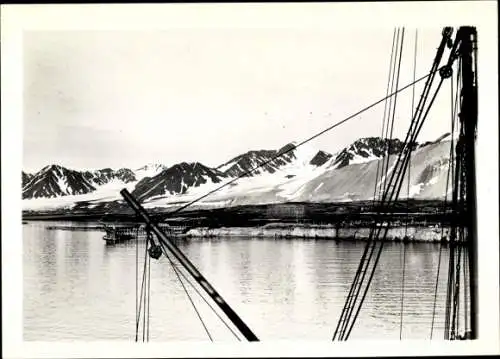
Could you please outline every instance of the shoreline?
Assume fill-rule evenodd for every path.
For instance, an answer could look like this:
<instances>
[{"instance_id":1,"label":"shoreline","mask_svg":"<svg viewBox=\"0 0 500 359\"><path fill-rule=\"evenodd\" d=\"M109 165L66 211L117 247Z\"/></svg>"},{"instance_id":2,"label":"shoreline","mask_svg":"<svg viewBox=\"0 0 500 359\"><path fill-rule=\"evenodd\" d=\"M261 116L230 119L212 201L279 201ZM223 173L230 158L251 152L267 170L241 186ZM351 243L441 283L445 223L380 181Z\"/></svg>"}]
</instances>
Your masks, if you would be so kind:
<instances>
[{"instance_id":1,"label":"shoreline","mask_svg":"<svg viewBox=\"0 0 500 359\"><path fill-rule=\"evenodd\" d=\"M286 223L270 223L260 226L253 226L239 227L235 226L213 227L194 227L190 228L184 233L175 235L175 238L184 239L225 238L246 238L303 239L353 240L362 241L366 241L369 237L371 228L367 226L361 227L339 227L332 224L308 224ZM448 234L448 229L443 229L435 225L427 226L409 226L400 225L389 228L385 241L392 242L447 242ZM100 230L88 222L90 226L61 226L49 226L48 228L52 230ZM30 223L23 221L23 225Z\"/></svg>"},{"instance_id":2,"label":"shoreline","mask_svg":"<svg viewBox=\"0 0 500 359\"><path fill-rule=\"evenodd\" d=\"M365 241L369 238L370 228L335 228L334 226L324 225L304 226L291 224L284 226L267 225L259 227L225 227L217 228L199 227L189 229L185 234L179 237L194 238L213 238L238 237L242 238L246 237L263 238L290 239L320 239L343 240L352 240ZM396 226L389 229L387 234L386 241L425 242L440 242L447 239L447 231L440 228Z\"/></svg>"},{"instance_id":3,"label":"shoreline","mask_svg":"<svg viewBox=\"0 0 500 359\"><path fill-rule=\"evenodd\" d=\"M256 238L357 240L364 241L369 238L370 230L374 222L382 225L392 223L387 235L386 241L424 242L448 242L448 227L455 219L448 214L438 211L440 205L427 201L414 203L411 211L407 212L397 206L387 208L386 212L378 213L374 207L364 202L343 204L333 203L296 203L235 207L212 210L195 210L187 211L173 218L168 218L168 213L158 210L151 210L150 213L158 223L164 223L182 229L175 237L181 238L252 237ZM75 222L79 225L88 226L95 222L105 222L111 224L137 225L141 223L132 210L124 210L117 213L107 213L100 211L89 212L82 210L65 212L40 212L22 211L22 221L46 222L51 221Z\"/></svg>"}]
</instances>

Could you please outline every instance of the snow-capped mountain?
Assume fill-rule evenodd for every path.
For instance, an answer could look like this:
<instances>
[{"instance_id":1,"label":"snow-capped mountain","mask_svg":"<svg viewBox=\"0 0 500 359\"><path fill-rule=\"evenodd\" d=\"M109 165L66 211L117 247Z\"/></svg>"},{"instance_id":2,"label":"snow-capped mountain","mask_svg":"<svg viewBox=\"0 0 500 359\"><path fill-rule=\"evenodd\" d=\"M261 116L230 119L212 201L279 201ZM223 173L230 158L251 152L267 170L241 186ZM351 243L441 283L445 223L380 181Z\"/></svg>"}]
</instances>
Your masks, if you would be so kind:
<instances>
[{"instance_id":1,"label":"snow-capped mountain","mask_svg":"<svg viewBox=\"0 0 500 359\"><path fill-rule=\"evenodd\" d=\"M398 139L384 139L377 137L368 137L359 139L338 153L332 163L331 166L338 169L352 164L368 162L382 158L388 154L390 155L399 154L403 147L403 143Z\"/></svg>"},{"instance_id":2,"label":"snow-capped mountain","mask_svg":"<svg viewBox=\"0 0 500 359\"><path fill-rule=\"evenodd\" d=\"M353 164L339 168L329 168L325 171L304 185L299 193L294 197L294 201L317 202L337 202L346 201L369 200L373 198L376 185L378 194L386 179L379 176L376 184L376 177L379 172L377 168L383 159L373 161ZM410 171L406 173L399 198L406 198L409 193L410 198L423 199L443 199L446 193L446 178L448 173L450 142L446 141L435 142L413 151L410 164ZM392 171L398 154L389 156L388 174ZM410 184L408 188L408 175Z\"/></svg>"},{"instance_id":3,"label":"snow-capped mountain","mask_svg":"<svg viewBox=\"0 0 500 359\"><path fill-rule=\"evenodd\" d=\"M134 173L130 169L122 168L115 171L110 168L105 168L99 170L82 172L85 179L90 183L95 186L101 186L115 179L120 181L124 183L127 183L136 181L136 177Z\"/></svg>"},{"instance_id":4,"label":"snow-capped mountain","mask_svg":"<svg viewBox=\"0 0 500 359\"><path fill-rule=\"evenodd\" d=\"M321 166L324 164L334 156L332 154L319 150L316 155L311 159L310 164L313 165L317 166Z\"/></svg>"},{"instance_id":5,"label":"snow-capped mountain","mask_svg":"<svg viewBox=\"0 0 500 359\"><path fill-rule=\"evenodd\" d=\"M131 170L126 168L122 168L116 171L115 172L115 178L122 181L122 182L127 183L138 181L137 180L135 173Z\"/></svg>"},{"instance_id":6,"label":"snow-capped mountain","mask_svg":"<svg viewBox=\"0 0 500 359\"><path fill-rule=\"evenodd\" d=\"M135 175L137 180L140 180L147 177L153 177L155 176L164 170L168 168L168 166L162 164L154 163L149 163L133 171Z\"/></svg>"},{"instance_id":7,"label":"snow-capped mountain","mask_svg":"<svg viewBox=\"0 0 500 359\"><path fill-rule=\"evenodd\" d=\"M220 183L221 179L227 177L227 175L215 169L209 168L198 162L190 163L182 162L164 170L155 176L151 177L146 177L138 182L132 194L140 200L162 195L167 195L184 194L190 188L199 186L208 182L213 183Z\"/></svg>"},{"instance_id":8,"label":"snow-capped mountain","mask_svg":"<svg viewBox=\"0 0 500 359\"><path fill-rule=\"evenodd\" d=\"M22 172L22 187L24 188L25 185L33 178L33 174L27 173L23 171Z\"/></svg>"},{"instance_id":9,"label":"snow-capped mountain","mask_svg":"<svg viewBox=\"0 0 500 359\"><path fill-rule=\"evenodd\" d=\"M298 146L296 160L284 165L272 173L265 173L255 176L242 178L205 198L192 208L210 208L292 202L336 202L366 200L373 199L378 168L383 158L383 145L370 147L364 145L364 151L358 151L359 157L353 156L354 163L339 167L334 165L337 156L332 157L321 166L310 164L318 152ZM408 192L410 197L418 199L444 199L449 156L450 142L439 139L424 147L414 149L411 162L410 179L410 188L407 184L407 177L399 198L405 198ZM196 191L190 189L182 195L173 196L159 195L153 197L146 196L141 199L147 208L164 207L180 205L191 201L210 191L213 187L202 187ZM389 165L389 174L403 145L396 145L390 150ZM348 149L362 149L359 143L370 144L380 144L380 142L363 140ZM359 153L372 153L371 161ZM354 151L342 150L339 154L348 152L352 155ZM378 187L384 181L379 179Z\"/></svg>"},{"instance_id":10,"label":"snow-capped mountain","mask_svg":"<svg viewBox=\"0 0 500 359\"><path fill-rule=\"evenodd\" d=\"M197 162L191 163L182 162L169 167L153 164L144 166L133 171L125 168L117 170L106 169L79 172L54 165L46 167L34 175L23 173L23 205L25 209L40 208L45 196L47 207L58 207L58 200L67 203L85 202L101 203L122 198L118 192L125 187L148 208L172 206L191 201L231 180L231 184L203 199L198 205L204 208L254 204L279 203L293 201L315 202L368 200L373 197L378 162L389 152L389 171L403 146L399 139L388 141L373 137L359 139L334 155L314 148L307 144L296 147L296 143L291 143L277 150L250 151L234 158L214 169ZM410 187L402 191L415 198L442 198L446 181L442 178L447 173L450 142L445 134L436 140L415 146L412 157L410 176ZM237 177L263 163L267 163L249 175L234 181ZM281 157L274 159L279 153L284 153Z\"/></svg>"},{"instance_id":11,"label":"snow-capped mountain","mask_svg":"<svg viewBox=\"0 0 500 359\"><path fill-rule=\"evenodd\" d=\"M293 151L294 144L289 144L278 150L266 150L250 151L238 156L223 164L217 167L218 170L232 177L237 177L242 175L255 168L258 168L247 174L250 176L255 176L265 172L269 173L273 173L281 167L293 161L295 158ZM277 157L279 153L282 153L281 157Z\"/></svg>"},{"instance_id":12,"label":"snow-capped mountain","mask_svg":"<svg viewBox=\"0 0 500 359\"><path fill-rule=\"evenodd\" d=\"M317 151L311 158L310 148L305 150L303 146L297 148L295 143L292 142L277 150L268 150L250 151L238 156L223 164L216 168L230 177L237 177L249 172L247 176L254 176L266 173L273 173L291 163L302 160L306 157L309 164L316 166L320 166L333 156L325 151Z\"/></svg>"},{"instance_id":13,"label":"snow-capped mountain","mask_svg":"<svg viewBox=\"0 0 500 359\"><path fill-rule=\"evenodd\" d=\"M123 168L116 170L109 168L105 168L96 170L78 171L70 169L57 165L51 165L45 167L36 174L30 174L23 171L22 176L23 199L48 198L96 193L96 196L102 196L109 197L109 191L117 192L122 188L126 187L132 190L140 179L148 175L153 175L162 169L167 167L162 165L146 166L140 168L135 172L127 168Z\"/></svg>"},{"instance_id":14,"label":"snow-capped mountain","mask_svg":"<svg viewBox=\"0 0 500 359\"><path fill-rule=\"evenodd\" d=\"M424 147L429 145L438 143L444 140L444 139L448 139L448 138L450 135L450 133L445 133L437 139L433 141L426 141L418 145L419 148Z\"/></svg>"},{"instance_id":15,"label":"snow-capped mountain","mask_svg":"<svg viewBox=\"0 0 500 359\"><path fill-rule=\"evenodd\" d=\"M32 198L38 198L42 197L49 198L63 196L67 195L84 194L94 191L96 189L84 176L81 172L70 170L58 165L51 165L45 167L31 178L25 185L23 188L22 197L23 199Z\"/></svg>"}]
</instances>

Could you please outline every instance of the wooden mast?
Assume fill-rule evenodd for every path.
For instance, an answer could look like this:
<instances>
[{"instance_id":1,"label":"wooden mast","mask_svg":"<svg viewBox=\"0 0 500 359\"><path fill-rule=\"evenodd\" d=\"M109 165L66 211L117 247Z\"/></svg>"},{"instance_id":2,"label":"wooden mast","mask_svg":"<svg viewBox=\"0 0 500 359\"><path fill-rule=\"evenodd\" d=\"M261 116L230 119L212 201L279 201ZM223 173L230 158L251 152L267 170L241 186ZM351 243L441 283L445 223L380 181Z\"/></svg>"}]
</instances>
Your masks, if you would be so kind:
<instances>
[{"instance_id":1,"label":"wooden mast","mask_svg":"<svg viewBox=\"0 0 500 359\"><path fill-rule=\"evenodd\" d=\"M457 89L460 93L459 134L455 150L456 154L452 202L455 215L450 234L450 255L447 299L447 310L445 320L445 339L477 339L478 333L477 317L478 312L477 297L477 225L475 169L475 144L477 124L477 100L476 37L477 33L474 27L465 26L458 29L455 42L458 46L456 53L452 51L452 56L459 60L459 77L461 77L461 85ZM460 284L460 274L462 270L465 278L468 271L470 305L465 310L469 309L470 319L470 330L465 332L464 338L457 333ZM461 245L467 247L468 264L467 268L460 269ZM451 68L449 73L451 77ZM455 258L457 249L457 258Z\"/></svg>"},{"instance_id":2,"label":"wooden mast","mask_svg":"<svg viewBox=\"0 0 500 359\"><path fill-rule=\"evenodd\" d=\"M478 334L477 321L478 310L477 305L477 222L476 194L475 153L475 144L477 124L477 71L476 67L477 49L477 35L476 28L467 26L459 28L459 33L461 40L461 44L459 52L461 60L462 92L462 98L460 114L461 132L461 136L464 164L462 177L465 181L465 205L463 218L466 229L466 239L468 247L470 283L470 302L471 326L469 336L470 339L477 339Z\"/></svg>"}]
</instances>

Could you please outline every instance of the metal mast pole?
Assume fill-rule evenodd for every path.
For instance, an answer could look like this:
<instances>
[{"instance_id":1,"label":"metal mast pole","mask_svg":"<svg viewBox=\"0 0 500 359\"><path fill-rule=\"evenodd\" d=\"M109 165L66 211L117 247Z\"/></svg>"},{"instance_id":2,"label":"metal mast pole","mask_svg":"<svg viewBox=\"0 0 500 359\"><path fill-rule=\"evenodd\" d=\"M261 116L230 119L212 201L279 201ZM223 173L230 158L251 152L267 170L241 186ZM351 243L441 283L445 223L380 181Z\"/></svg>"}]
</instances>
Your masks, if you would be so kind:
<instances>
[{"instance_id":1,"label":"metal mast pole","mask_svg":"<svg viewBox=\"0 0 500 359\"><path fill-rule=\"evenodd\" d=\"M136 213L140 216L156 235L159 241L168 248L180 263L188 272L200 285L232 322L245 337L249 341L260 341L250 329L211 285L189 260L156 224L145 210L125 188L120 193L128 204L133 208Z\"/></svg>"},{"instance_id":2,"label":"metal mast pole","mask_svg":"<svg viewBox=\"0 0 500 359\"><path fill-rule=\"evenodd\" d=\"M466 199L465 204L465 215L463 219L466 226L466 238L469 251L470 297L471 318L470 339L477 339L478 334L477 321L478 308L477 297L478 293L477 288L477 248L476 197L475 154L475 143L477 124L477 75L475 66L477 58L477 32L475 27L461 27L459 30L461 41L460 52L463 84L462 87L462 101L460 115L460 121L463 128L463 148L464 152L465 188Z\"/></svg>"}]
</instances>

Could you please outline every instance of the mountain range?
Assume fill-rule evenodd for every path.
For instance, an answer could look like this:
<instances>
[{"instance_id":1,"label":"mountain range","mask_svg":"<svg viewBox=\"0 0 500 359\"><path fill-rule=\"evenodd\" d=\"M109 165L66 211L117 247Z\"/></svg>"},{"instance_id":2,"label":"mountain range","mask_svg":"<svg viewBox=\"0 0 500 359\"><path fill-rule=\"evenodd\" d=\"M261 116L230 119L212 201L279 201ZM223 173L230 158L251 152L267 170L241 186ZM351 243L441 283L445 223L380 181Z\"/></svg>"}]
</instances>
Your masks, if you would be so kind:
<instances>
[{"instance_id":1,"label":"mountain range","mask_svg":"<svg viewBox=\"0 0 500 359\"><path fill-rule=\"evenodd\" d=\"M189 163L183 162L168 166L161 164L149 164L133 170L126 168L77 171L53 164L45 167L36 173L22 172L22 194L24 210L37 210L59 208L71 208L77 203L84 201L90 206L120 199L119 190L126 188L147 207L168 207L186 203L230 181L232 183L203 200L197 205L205 208L230 206L246 204L259 204L298 201L312 202L365 200L373 197L377 168L384 157L389 155L389 170L403 147L403 142L398 139L389 140L376 137L360 138L335 154L312 148L307 144L300 146L290 143L276 150L253 150L239 155L215 167L210 167L198 162ZM446 140L449 134L445 134L434 141L414 145L410 174L410 186L405 191L413 198L440 198L444 197L450 141Z\"/></svg>"}]
</instances>

